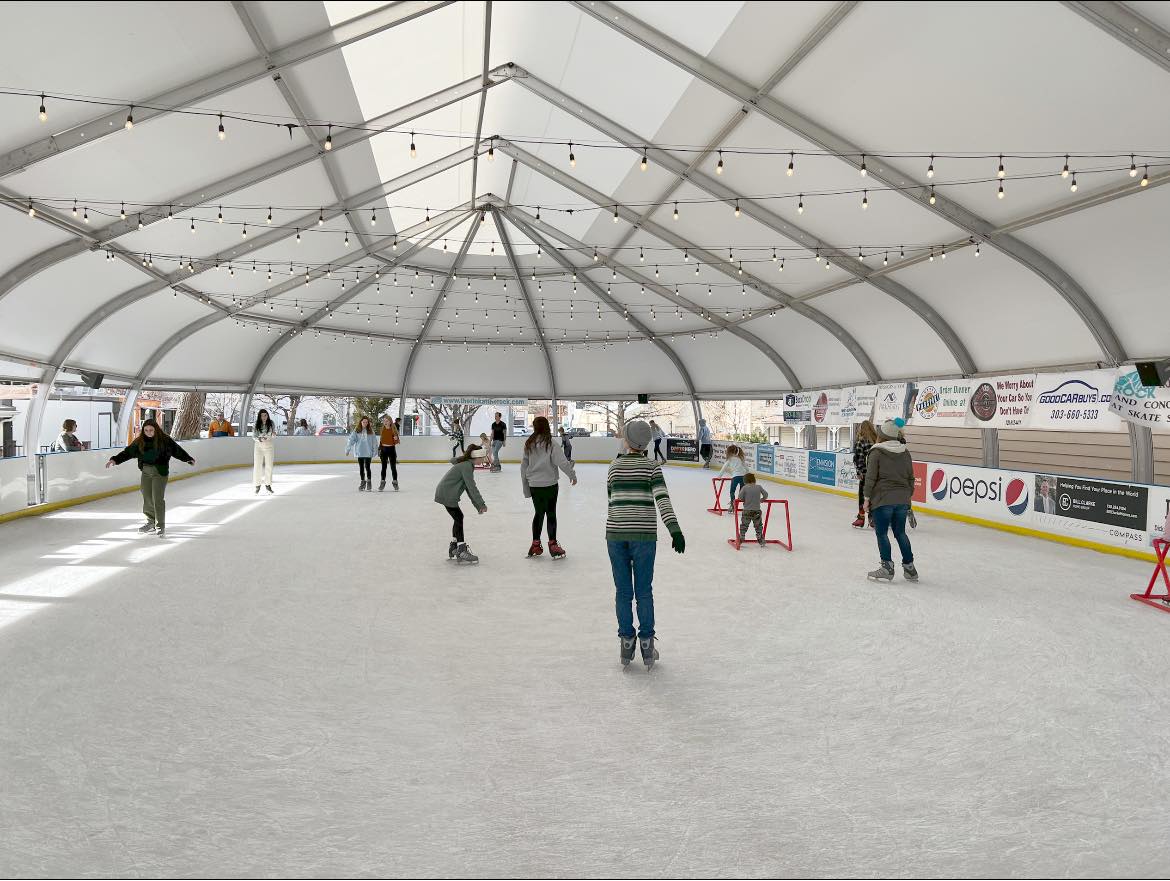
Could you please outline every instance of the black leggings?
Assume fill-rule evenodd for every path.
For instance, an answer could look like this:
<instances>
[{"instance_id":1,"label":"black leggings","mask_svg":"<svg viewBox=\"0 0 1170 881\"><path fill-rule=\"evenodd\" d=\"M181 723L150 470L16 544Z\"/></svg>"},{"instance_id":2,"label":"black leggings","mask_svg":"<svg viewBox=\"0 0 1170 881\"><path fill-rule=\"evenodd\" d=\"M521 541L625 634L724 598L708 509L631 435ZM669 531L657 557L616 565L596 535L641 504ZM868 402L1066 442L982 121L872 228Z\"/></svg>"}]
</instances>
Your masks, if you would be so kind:
<instances>
[{"instance_id":1,"label":"black leggings","mask_svg":"<svg viewBox=\"0 0 1170 881\"><path fill-rule=\"evenodd\" d=\"M398 481L396 446L380 446L381 474L380 478L383 483L386 479L387 463L389 463L392 471L392 480Z\"/></svg>"},{"instance_id":2,"label":"black leggings","mask_svg":"<svg viewBox=\"0 0 1170 881\"><path fill-rule=\"evenodd\" d=\"M658 458L665 462L667 460L661 451L661 438L656 438L654 441L654 457L657 462Z\"/></svg>"},{"instance_id":3,"label":"black leggings","mask_svg":"<svg viewBox=\"0 0 1170 881\"><path fill-rule=\"evenodd\" d=\"M367 481L372 479L371 461L371 457L358 457L358 461L360 477L360 480Z\"/></svg>"},{"instance_id":4,"label":"black leggings","mask_svg":"<svg viewBox=\"0 0 1170 881\"><path fill-rule=\"evenodd\" d=\"M458 542L465 542L464 527L464 515L462 511L459 507L446 506L446 510L453 519L452 536Z\"/></svg>"},{"instance_id":5,"label":"black leggings","mask_svg":"<svg viewBox=\"0 0 1170 881\"><path fill-rule=\"evenodd\" d=\"M865 474L866 473L862 472L859 475L859 488L858 493L859 509L864 508L864 496Z\"/></svg>"},{"instance_id":6,"label":"black leggings","mask_svg":"<svg viewBox=\"0 0 1170 881\"><path fill-rule=\"evenodd\" d=\"M539 541L546 516L547 518L547 530L550 543L556 541L557 527L557 520L556 507L559 489L559 484L546 487L531 487L530 491L535 511L532 523L533 541Z\"/></svg>"}]
</instances>

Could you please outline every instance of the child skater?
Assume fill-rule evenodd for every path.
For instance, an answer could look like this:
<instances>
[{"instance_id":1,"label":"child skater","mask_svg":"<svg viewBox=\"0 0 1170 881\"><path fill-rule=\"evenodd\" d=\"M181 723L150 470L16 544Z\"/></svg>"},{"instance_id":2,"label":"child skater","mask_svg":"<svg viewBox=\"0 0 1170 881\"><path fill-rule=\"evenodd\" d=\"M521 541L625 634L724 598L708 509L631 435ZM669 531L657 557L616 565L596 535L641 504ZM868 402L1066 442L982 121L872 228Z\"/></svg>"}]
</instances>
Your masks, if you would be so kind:
<instances>
[{"instance_id":1,"label":"child skater","mask_svg":"<svg viewBox=\"0 0 1170 881\"><path fill-rule=\"evenodd\" d=\"M438 484L434 498L435 502L444 506L453 520L452 537L448 550L449 558L458 563L477 564L479 559L466 544L464 529L464 514L460 507L461 497L465 491L479 514L487 513L487 507L474 480L474 459L483 458L484 454L478 445L472 443L454 463Z\"/></svg>"},{"instance_id":2,"label":"child skater","mask_svg":"<svg viewBox=\"0 0 1170 881\"><path fill-rule=\"evenodd\" d=\"M747 472L743 450L735 445L730 445L727 449L725 462L718 476L725 476L730 474L732 478L730 483L729 506L734 502L738 489L744 482L744 476Z\"/></svg>"},{"instance_id":3,"label":"child skater","mask_svg":"<svg viewBox=\"0 0 1170 881\"><path fill-rule=\"evenodd\" d=\"M379 445L379 436L374 434L371 420L364 415L360 420L358 425L350 435L346 447L346 455L353 453L358 460L360 477L359 491L372 491L372 477L371 460L378 453Z\"/></svg>"},{"instance_id":4,"label":"child skater","mask_svg":"<svg viewBox=\"0 0 1170 881\"><path fill-rule=\"evenodd\" d=\"M739 492L738 499L742 504L740 513L739 540L741 544L746 538L749 523L754 525L756 538L761 547L765 546L765 539L763 533L762 510L762 501L768 499L768 492L758 483L755 473L748 472L744 475L743 484Z\"/></svg>"},{"instance_id":5,"label":"child skater","mask_svg":"<svg viewBox=\"0 0 1170 881\"><path fill-rule=\"evenodd\" d=\"M657 512L670 533L673 549L681 555L685 550L685 541L674 512L660 465L647 458L646 451L652 438L652 431L645 421L635 420L625 425L625 450L610 465L607 478L608 510L606 524L606 539L616 590L616 605L621 665L629 666L637 644L648 671L660 655L655 646L654 609L652 586L657 544ZM639 627L635 632L632 604L636 601Z\"/></svg>"}]
</instances>

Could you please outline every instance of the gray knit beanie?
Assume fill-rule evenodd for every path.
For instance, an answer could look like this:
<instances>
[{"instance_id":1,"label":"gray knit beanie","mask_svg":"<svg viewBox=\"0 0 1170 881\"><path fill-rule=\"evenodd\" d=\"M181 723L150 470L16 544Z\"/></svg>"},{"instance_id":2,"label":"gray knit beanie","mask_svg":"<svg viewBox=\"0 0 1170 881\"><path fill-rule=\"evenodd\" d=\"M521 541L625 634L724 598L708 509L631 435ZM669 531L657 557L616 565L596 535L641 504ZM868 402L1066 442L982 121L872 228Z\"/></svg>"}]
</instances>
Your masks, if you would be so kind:
<instances>
[{"instance_id":1,"label":"gray knit beanie","mask_svg":"<svg viewBox=\"0 0 1170 881\"><path fill-rule=\"evenodd\" d=\"M900 434L905 424L904 420L898 419L885 420L878 428L877 431L882 438L888 440L898 440Z\"/></svg>"},{"instance_id":2,"label":"gray knit beanie","mask_svg":"<svg viewBox=\"0 0 1170 881\"><path fill-rule=\"evenodd\" d=\"M642 420L635 420L628 423L625 428L625 439L629 447L634 450L643 450L647 448L652 438L652 430L648 424Z\"/></svg>"}]
</instances>

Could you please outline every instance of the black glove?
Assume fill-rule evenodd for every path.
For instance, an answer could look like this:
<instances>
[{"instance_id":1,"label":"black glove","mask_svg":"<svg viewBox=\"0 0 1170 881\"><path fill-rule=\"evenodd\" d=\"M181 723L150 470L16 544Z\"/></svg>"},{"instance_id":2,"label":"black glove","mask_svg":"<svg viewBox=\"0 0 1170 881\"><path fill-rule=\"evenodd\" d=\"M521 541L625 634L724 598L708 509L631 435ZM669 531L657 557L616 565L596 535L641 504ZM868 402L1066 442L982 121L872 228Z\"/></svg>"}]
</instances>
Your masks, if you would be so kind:
<instances>
[{"instance_id":1,"label":"black glove","mask_svg":"<svg viewBox=\"0 0 1170 881\"><path fill-rule=\"evenodd\" d=\"M672 547L676 553L683 554L685 550L685 541L684 536L680 533L672 534Z\"/></svg>"}]
</instances>

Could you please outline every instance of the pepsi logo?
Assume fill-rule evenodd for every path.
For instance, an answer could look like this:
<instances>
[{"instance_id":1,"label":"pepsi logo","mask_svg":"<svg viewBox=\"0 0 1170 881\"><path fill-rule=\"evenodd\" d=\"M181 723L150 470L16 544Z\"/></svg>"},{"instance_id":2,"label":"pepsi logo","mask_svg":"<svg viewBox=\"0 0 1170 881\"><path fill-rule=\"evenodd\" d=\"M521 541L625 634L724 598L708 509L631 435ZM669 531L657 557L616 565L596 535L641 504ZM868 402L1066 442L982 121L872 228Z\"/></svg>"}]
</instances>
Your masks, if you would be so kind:
<instances>
[{"instance_id":1,"label":"pepsi logo","mask_svg":"<svg viewBox=\"0 0 1170 881\"><path fill-rule=\"evenodd\" d=\"M1008 482L1004 496L1005 503L1009 511L1016 516L1020 516L1028 509L1030 494L1027 483L1023 479L1015 478Z\"/></svg>"},{"instance_id":2,"label":"pepsi logo","mask_svg":"<svg viewBox=\"0 0 1170 881\"><path fill-rule=\"evenodd\" d=\"M934 498L940 501L947 497L948 491L948 486L945 473L940 469L936 469L931 473L930 480L930 491Z\"/></svg>"}]
</instances>

